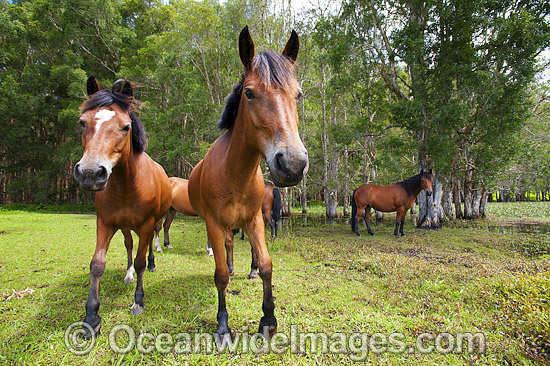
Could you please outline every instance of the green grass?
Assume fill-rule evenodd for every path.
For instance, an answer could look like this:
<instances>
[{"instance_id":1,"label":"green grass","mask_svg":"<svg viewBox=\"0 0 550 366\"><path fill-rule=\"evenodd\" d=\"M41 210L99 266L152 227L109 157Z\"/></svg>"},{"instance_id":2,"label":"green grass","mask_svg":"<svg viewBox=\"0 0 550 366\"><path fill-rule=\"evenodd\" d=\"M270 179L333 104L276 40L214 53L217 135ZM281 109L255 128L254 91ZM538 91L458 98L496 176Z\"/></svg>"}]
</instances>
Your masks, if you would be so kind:
<instances>
[{"instance_id":1,"label":"green grass","mask_svg":"<svg viewBox=\"0 0 550 366\"><path fill-rule=\"evenodd\" d=\"M273 283L279 333L291 335L291 325L303 332L386 334L401 332L407 345L414 344L416 335L426 333L482 332L487 340L486 353L414 354L368 353L365 361L370 364L395 365L418 365L507 364L538 365L548 360L548 346L543 338L549 323L548 297L550 262L548 255L524 250L526 242L548 247L550 234L517 230L498 231L485 224L468 225L459 223L434 231L418 229L407 219L404 238L393 238L393 219L374 226L375 237L367 236L365 226L360 226L361 238L351 234L348 222L326 223L322 216L309 216L306 227L302 217L284 221L278 240L267 240L273 263ZM89 264L95 245L95 216L91 214L64 214L33 212L4 209L0 212L0 364L17 365L205 364L218 365L278 364L282 365L339 364L352 362L351 354L326 354L308 351L304 354L291 354L290 347L282 354L256 354L252 352L183 354L157 352L142 354L135 349L126 355L118 355L109 348L109 332L118 324L128 324L137 334L148 332L155 336L165 332L174 335L182 332L210 334L216 329L217 296L213 280L214 262L204 252L206 233L204 222L195 218L177 218L172 226L171 239L175 249L156 255L157 272L144 275L145 312L137 317L130 314L135 285L124 285L126 255L121 234L117 233L111 242L106 269L101 281L100 310L103 331L90 355L76 356L67 351L64 341L65 330L72 322L83 320L89 287ZM262 281L247 279L250 263L250 247L248 241L235 240L235 272L228 289L229 326L239 332L244 326L256 331L261 315ZM19 299L9 295L28 288L35 291Z\"/></svg>"},{"instance_id":2,"label":"green grass","mask_svg":"<svg viewBox=\"0 0 550 366\"><path fill-rule=\"evenodd\" d=\"M550 202L493 202L488 204L488 217L522 218L542 219L546 220L550 220Z\"/></svg>"}]
</instances>

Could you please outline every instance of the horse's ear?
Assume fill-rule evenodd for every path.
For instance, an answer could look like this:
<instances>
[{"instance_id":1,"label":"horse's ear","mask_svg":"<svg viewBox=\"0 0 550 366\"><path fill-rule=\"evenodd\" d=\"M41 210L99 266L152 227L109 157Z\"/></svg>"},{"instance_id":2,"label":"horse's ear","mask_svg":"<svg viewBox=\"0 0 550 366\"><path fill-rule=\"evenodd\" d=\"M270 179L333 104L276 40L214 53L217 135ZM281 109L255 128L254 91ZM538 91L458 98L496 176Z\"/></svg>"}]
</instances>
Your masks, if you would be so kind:
<instances>
[{"instance_id":1,"label":"horse's ear","mask_svg":"<svg viewBox=\"0 0 550 366\"><path fill-rule=\"evenodd\" d=\"M118 79L113 85L112 89L112 93L118 92L119 93L126 95L130 97L133 97L133 90L132 86L130 82L124 79Z\"/></svg>"},{"instance_id":2,"label":"horse's ear","mask_svg":"<svg viewBox=\"0 0 550 366\"><path fill-rule=\"evenodd\" d=\"M252 64L252 60L255 54L255 48L254 43L251 37L247 25L242 30L239 36L239 51L240 57L246 71L251 70Z\"/></svg>"},{"instance_id":3,"label":"horse's ear","mask_svg":"<svg viewBox=\"0 0 550 366\"><path fill-rule=\"evenodd\" d=\"M433 173L432 169L428 169L430 170L428 172L433 175Z\"/></svg>"},{"instance_id":4,"label":"horse's ear","mask_svg":"<svg viewBox=\"0 0 550 366\"><path fill-rule=\"evenodd\" d=\"M291 36L282 52L283 55L289 58L292 62L293 63L296 61L299 49L299 38L297 34L293 29L291 35Z\"/></svg>"},{"instance_id":5,"label":"horse's ear","mask_svg":"<svg viewBox=\"0 0 550 366\"><path fill-rule=\"evenodd\" d=\"M94 94L101 89L101 87L93 75L91 75L87 80L86 84L87 90L87 95L90 96Z\"/></svg>"},{"instance_id":6,"label":"horse's ear","mask_svg":"<svg viewBox=\"0 0 550 366\"><path fill-rule=\"evenodd\" d=\"M423 169L421 169L420 174L421 175L425 174L424 173Z\"/></svg>"}]
</instances>

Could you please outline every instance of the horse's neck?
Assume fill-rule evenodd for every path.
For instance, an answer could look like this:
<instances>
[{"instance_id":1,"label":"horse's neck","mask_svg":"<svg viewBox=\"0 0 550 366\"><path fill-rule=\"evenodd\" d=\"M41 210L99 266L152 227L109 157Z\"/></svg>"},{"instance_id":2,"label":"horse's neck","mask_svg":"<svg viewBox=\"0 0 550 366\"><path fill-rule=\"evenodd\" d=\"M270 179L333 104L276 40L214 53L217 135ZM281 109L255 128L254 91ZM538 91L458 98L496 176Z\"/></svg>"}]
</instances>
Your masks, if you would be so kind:
<instances>
[{"instance_id":1,"label":"horse's neck","mask_svg":"<svg viewBox=\"0 0 550 366\"><path fill-rule=\"evenodd\" d=\"M136 192L137 184L137 158L131 150L130 153L122 157L114 168L110 177L107 187L110 188L118 194L126 193L130 194Z\"/></svg>"},{"instance_id":2,"label":"horse's neck","mask_svg":"<svg viewBox=\"0 0 550 366\"><path fill-rule=\"evenodd\" d=\"M227 157L227 162L226 166L228 171L235 173L241 178L243 182L253 179L257 171L262 156L260 152L255 148L246 140L244 124L245 120L240 120L238 116L233 127L229 132L227 137L230 139Z\"/></svg>"}]
</instances>

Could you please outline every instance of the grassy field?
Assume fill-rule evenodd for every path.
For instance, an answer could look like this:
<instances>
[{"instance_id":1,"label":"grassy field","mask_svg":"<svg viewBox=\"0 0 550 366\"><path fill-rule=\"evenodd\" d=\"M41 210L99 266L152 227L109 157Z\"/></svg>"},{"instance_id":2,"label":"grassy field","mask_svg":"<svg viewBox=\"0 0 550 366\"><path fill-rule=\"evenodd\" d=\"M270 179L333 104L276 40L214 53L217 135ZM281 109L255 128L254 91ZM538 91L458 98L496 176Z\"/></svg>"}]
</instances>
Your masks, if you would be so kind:
<instances>
[{"instance_id":1,"label":"grassy field","mask_svg":"<svg viewBox=\"0 0 550 366\"><path fill-rule=\"evenodd\" d=\"M278 239L267 241L274 266L273 279L279 339L290 338L294 343L263 354L240 348L233 352L209 351L203 342L199 352L182 347L162 346L169 334L177 340L177 334L188 333L203 341L216 329L217 298L213 279L214 261L204 253L206 234L204 224L196 218L178 218L172 226L171 237L175 249L158 254L156 258L157 272L144 274L145 312L137 317L130 314L135 286L123 284L126 256L121 233L117 233L111 243L106 270L101 283L102 332L90 353L82 356L71 354L64 338L69 325L83 319L89 286L89 264L95 245L95 216L91 214L65 214L4 208L0 212L0 364L17 365L205 364L214 365L278 364L282 365L341 364L358 360L377 365L459 365L482 364L539 365L550 360L550 255L550 234L542 230L527 230L514 224L514 215L499 214L508 219L501 225L492 220L474 223L458 222L438 230L415 229L408 217L405 227L406 238L393 238L393 219L374 225L375 237L367 236L364 226L360 227L361 238L351 234L348 222L326 223L322 216L312 215L285 220ZM228 289L229 326L235 331L253 335L261 316L262 281L248 279L250 252L248 241L235 240L235 272ZM113 330L128 326L144 341L144 348L131 347L126 354L115 353L109 339ZM455 347L460 333L480 333L485 341L485 350L481 353L477 342L472 353ZM320 345L315 350L301 333L327 334L330 353ZM120 349L132 338L120 332L112 340ZM530 217L548 220L549 212L534 206L538 212ZM296 333L306 347L302 352Z\"/></svg>"}]
</instances>

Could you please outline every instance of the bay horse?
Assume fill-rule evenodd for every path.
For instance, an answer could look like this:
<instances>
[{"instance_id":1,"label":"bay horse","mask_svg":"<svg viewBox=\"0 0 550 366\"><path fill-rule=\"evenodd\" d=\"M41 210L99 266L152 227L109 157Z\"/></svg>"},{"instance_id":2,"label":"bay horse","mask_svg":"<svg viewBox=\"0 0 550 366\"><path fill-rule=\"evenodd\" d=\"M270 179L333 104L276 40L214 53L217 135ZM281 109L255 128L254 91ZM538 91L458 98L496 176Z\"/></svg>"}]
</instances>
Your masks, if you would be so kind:
<instances>
[{"instance_id":1,"label":"bay horse","mask_svg":"<svg viewBox=\"0 0 550 366\"><path fill-rule=\"evenodd\" d=\"M281 197L279 189L270 185L266 185L264 192L264 198L262 202L262 212L266 221L268 222L271 228L271 237L277 237L278 221L280 220L282 207L281 204ZM244 230L241 236L241 240L244 239Z\"/></svg>"},{"instance_id":2,"label":"bay horse","mask_svg":"<svg viewBox=\"0 0 550 366\"><path fill-rule=\"evenodd\" d=\"M121 228L129 255L128 271L130 271L132 243L131 230L135 231L139 237L139 245L134 264L137 275L137 284L131 313L137 315L143 312L144 308L143 276L146 265L147 248L149 248L149 269L154 269L154 257L152 249L153 230L170 206L171 196L170 182L163 168L149 157L145 151L147 144L144 126L137 116L138 101L133 98L133 90L130 82L119 78L110 91L101 88L94 76L90 76L87 81L87 90L88 98L80 107L80 117L79 122L82 127L82 145L84 149L83 156L74 168L74 176L84 190L95 191L95 205L97 217L97 239L95 251L90 264L90 289L86 307L85 321L97 335L101 325L101 318L98 314L99 306L99 284L106 265L106 256L112 236Z\"/></svg>"},{"instance_id":3,"label":"bay horse","mask_svg":"<svg viewBox=\"0 0 550 366\"><path fill-rule=\"evenodd\" d=\"M398 229L402 237L404 236L403 227L407 211L412 207L416 197L422 190L426 190L426 195L430 196L432 193L432 183L433 179L432 170L427 171L422 171L417 175L403 181L397 183L392 186L381 186L369 184L362 185L353 192L351 200L352 205L351 226L352 231L359 237L358 222L365 212L364 220L369 234L374 235L370 227L370 212L371 208L383 212L391 212L396 211L396 217L394 235L398 237Z\"/></svg>"},{"instance_id":4,"label":"bay horse","mask_svg":"<svg viewBox=\"0 0 550 366\"><path fill-rule=\"evenodd\" d=\"M188 180L186 179L175 177L170 177L169 180L170 181L172 194L171 205L166 214L163 226L164 236L164 246L168 249L174 249L170 243L169 234L170 227L175 217L177 212L181 213L188 216L198 216L192 207L189 199L188 188ZM155 246L158 253L162 251L159 238L159 228L155 232Z\"/></svg>"},{"instance_id":5,"label":"bay horse","mask_svg":"<svg viewBox=\"0 0 550 366\"><path fill-rule=\"evenodd\" d=\"M228 131L214 141L204 158L192 170L189 181L189 196L193 209L205 220L208 238L214 253L215 267L214 280L218 291L217 337L230 337L226 304L226 291L230 278L228 265L224 256L224 246L228 255L232 255L233 243L232 229L243 228L257 256L260 275L263 283L263 316L260 320L259 332L271 337L277 329L272 290L272 262L266 247L264 222L262 218L261 207L264 194L264 181L259 163L264 156L270 169L271 178L276 185L284 187L299 184L308 168L308 155L298 133L298 122L297 103L302 94L294 72L294 65L299 49L299 37L294 30L281 54L269 51L256 55L254 43L246 25L239 35L239 53L244 69L244 75L226 99L226 104L217 128Z\"/></svg>"}]
</instances>

